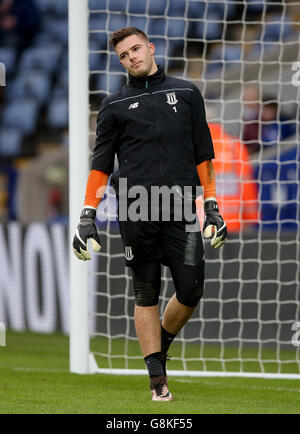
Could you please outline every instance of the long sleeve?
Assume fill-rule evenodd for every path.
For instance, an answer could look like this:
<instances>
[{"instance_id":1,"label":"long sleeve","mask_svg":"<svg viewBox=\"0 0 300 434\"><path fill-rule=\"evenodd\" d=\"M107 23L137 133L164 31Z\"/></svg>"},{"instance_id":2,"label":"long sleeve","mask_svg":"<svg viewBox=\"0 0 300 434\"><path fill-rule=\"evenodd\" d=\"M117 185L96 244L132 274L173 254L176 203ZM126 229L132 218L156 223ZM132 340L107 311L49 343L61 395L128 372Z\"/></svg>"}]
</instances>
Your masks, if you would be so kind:
<instances>
[{"instance_id":1,"label":"long sleeve","mask_svg":"<svg viewBox=\"0 0 300 434\"><path fill-rule=\"evenodd\" d=\"M97 121L96 137L95 146L93 152L92 166L91 169L101 171L109 175L113 172L115 155L118 138L118 126L112 111L111 104L110 106L109 101L106 97L102 103L98 116Z\"/></svg>"},{"instance_id":2,"label":"long sleeve","mask_svg":"<svg viewBox=\"0 0 300 434\"><path fill-rule=\"evenodd\" d=\"M206 119L206 115L203 97L197 87L194 88L192 103L193 141L196 166L203 162L215 158L212 139L208 125Z\"/></svg>"}]
</instances>

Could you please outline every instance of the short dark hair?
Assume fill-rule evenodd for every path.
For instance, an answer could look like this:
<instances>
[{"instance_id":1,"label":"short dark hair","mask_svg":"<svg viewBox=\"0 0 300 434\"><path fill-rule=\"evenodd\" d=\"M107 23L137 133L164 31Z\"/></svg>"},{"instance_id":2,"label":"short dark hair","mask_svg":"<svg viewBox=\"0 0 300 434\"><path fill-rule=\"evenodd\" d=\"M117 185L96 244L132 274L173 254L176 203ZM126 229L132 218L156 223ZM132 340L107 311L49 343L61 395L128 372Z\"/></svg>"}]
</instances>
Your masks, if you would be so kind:
<instances>
[{"instance_id":1,"label":"short dark hair","mask_svg":"<svg viewBox=\"0 0 300 434\"><path fill-rule=\"evenodd\" d=\"M128 27L119 29L112 34L110 38L109 43L115 48L118 43L127 37L133 35L138 35L142 36L145 40L149 42L148 36L141 30L135 27L130 26Z\"/></svg>"},{"instance_id":2,"label":"short dark hair","mask_svg":"<svg viewBox=\"0 0 300 434\"><path fill-rule=\"evenodd\" d=\"M275 110L279 109L278 108L278 104L276 100L276 97L271 95L264 95L263 98L263 105L264 107L273 108Z\"/></svg>"}]
</instances>

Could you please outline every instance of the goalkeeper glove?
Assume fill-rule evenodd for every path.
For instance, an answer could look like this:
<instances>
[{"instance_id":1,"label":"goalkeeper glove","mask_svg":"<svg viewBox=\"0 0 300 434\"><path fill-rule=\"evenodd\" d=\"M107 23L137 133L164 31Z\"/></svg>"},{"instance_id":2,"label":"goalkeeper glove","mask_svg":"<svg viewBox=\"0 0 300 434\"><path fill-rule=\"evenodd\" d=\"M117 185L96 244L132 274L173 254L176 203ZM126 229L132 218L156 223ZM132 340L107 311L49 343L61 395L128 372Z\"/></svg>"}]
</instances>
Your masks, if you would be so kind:
<instances>
[{"instance_id":1,"label":"goalkeeper glove","mask_svg":"<svg viewBox=\"0 0 300 434\"><path fill-rule=\"evenodd\" d=\"M85 261L92 259L88 250L88 246L87 242L90 237L91 241L92 247L95 252L99 252L101 248L100 242L100 238L98 234L96 226L94 222L96 215L96 210L89 208L83 208L80 218L80 222L77 228L75 235L73 239L73 249L75 254L77 258Z\"/></svg>"},{"instance_id":2,"label":"goalkeeper glove","mask_svg":"<svg viewBox=\"0 0 300 434\"><path fill-rule=\"evenodd\" d=\"M213 200L209 200L204 203L205 219L204 218L203 231L204 237L207 238L213 237L210 243L212 247L216 248L220 248L225 242L227 238L227 228L226 224L223 219L223 217L219 214L219 210L217 202Z\"/></svg>"}]
</instances>

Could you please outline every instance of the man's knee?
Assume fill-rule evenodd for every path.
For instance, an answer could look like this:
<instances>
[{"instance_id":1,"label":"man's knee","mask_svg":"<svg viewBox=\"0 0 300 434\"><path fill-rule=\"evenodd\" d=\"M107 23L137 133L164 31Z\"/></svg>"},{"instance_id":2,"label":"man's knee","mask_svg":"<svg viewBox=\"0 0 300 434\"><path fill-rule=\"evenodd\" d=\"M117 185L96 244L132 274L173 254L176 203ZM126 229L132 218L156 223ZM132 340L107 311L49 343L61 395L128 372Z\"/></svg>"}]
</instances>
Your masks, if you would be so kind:
<instances>
[{"instance_id":1,"label":"man's knee","mask_svg":"<svg viewBox=\"0 0 300 434\"><path fill-rule=\"evenodd\" d=\"M155 283L142 281L143 282L135 282L134 287L135 300L135 304L138 306L144 307L148 307L157 305L159 300L160 289Z\"/></svg>"},{"instance_id":2,"label":"man's knee","mask_svg":"<svg viewBox=\"0 0 300 434\"><path fill-rule=\"evenodd\" d=\"M203 284L199 285L197 285L190 287L185 287L180 289L180 291L176 291L176 297L179 302L184 305L188 307L196 307L202 297L203 293Z\"/></svg>"},{"instance_id":3,"label":"man's knee","mask_svg":"<svg viewBox=\"0 0 300 434\"><path fill-rule=\"evenodd\" d=\"M135 303L137 306L148 307L157 305L159 300L161 282L160 267L160 263L147 263L149 264L140 265L131 267L133 276L134 289L135 299Z\"/></svg>"},{"instance_id":4,"label":"man's knee","mask_svg":"<svg viewBox=\"0 0 300 434\"><path fill-rule=\"evenodd\" d=\"M177 264L173 266L171 270L175 286L177 300L182 304L189 307L196 307L203 295L204 281L204 270L205 264L203 260L202 263L198 265L193 266L184 264Z\"/></svg>"}]
</instances>

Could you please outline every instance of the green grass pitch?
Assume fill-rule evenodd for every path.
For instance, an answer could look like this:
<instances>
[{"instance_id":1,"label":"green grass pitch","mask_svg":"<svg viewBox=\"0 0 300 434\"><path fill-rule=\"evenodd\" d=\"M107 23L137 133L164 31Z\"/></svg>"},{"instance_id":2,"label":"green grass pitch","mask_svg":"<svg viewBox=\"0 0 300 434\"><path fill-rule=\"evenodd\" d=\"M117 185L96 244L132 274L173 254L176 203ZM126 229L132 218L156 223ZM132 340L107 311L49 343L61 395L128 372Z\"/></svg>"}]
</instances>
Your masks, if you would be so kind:
<instances>
[{"instance_id":1,"label":"green grass pitch","mask_svg":"<svg viewBox=\"0 0 300 434\"><path fill-rule=\"evenodd\" d=\"M169 377L170 388L174 396L174 401L165 403L151 402L148 387L148 378L143 376L87 375L69 374L68 369L68 337L61 335L49 335L7 332L6 347L0 347L0 414L7 414L46 414L64 413L71 414L206 414L287 413L300 414L300 380L285 380L230 378L209 378Z\"/></svg>"}]
</instances>

